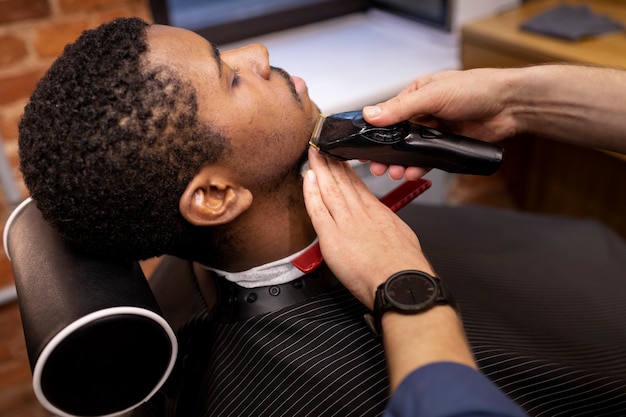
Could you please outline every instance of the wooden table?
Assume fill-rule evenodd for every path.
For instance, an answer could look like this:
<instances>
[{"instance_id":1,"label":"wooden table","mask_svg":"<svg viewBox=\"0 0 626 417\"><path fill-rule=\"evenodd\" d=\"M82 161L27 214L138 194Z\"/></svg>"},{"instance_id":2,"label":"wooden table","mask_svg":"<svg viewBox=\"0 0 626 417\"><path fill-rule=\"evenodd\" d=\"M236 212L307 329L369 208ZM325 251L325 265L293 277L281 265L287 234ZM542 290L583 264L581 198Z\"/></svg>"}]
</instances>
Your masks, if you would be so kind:
<instances>
[{"instance_id":1,"label":"wooden table","mask_svg":"<svg viewBox=\"0 0 626 417\"><path fill-rule=\"evenodd\" d=\"M505 161L498 175L519 208L530 211L563 215L594 217L604 222L626 237L626 156L592 149L580 148L544 139L525 137L505 141ZM538 13L563 3L555 0L530 1L519 8L491 17L466 24L462 29L461 51L463 68L492 67L516 67L534 64L556 62L579 63L626 68L626 32L618 32L574 42L520 30L521 24ZM597 0L593 1L569 1L568 4L588 4L594 12L608 15L626 25L626 1Z\"/></svg>"}]
</instances>

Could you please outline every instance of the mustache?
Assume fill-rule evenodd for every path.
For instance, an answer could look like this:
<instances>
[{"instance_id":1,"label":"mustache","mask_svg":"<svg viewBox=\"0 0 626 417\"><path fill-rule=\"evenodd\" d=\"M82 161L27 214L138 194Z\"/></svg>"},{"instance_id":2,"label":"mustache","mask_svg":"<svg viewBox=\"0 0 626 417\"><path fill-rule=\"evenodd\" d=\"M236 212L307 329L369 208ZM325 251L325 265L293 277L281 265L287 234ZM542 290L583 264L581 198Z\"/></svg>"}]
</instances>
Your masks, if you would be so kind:
<instances>
[{"instance_id":1,"label":"mustache","mask_svg":"<svg viewBox=\"0 0 626 417\"><path fill-rule=\"evenodd\" d=\"M278 67L270 66L270 69L284 79L287 83L290 89L292 95L299 104L301 100L301 99L297 92L295 85L291 77L288 72L283 69Z\"/></svg>"}]
</instances>

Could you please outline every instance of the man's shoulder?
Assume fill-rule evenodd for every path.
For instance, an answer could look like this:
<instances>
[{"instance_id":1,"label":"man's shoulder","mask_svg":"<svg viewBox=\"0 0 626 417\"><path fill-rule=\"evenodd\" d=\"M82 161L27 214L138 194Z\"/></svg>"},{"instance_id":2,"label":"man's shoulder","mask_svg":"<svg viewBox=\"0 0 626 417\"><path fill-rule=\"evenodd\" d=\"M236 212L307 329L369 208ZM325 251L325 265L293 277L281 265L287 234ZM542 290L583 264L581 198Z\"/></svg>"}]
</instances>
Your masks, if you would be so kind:
<instances>
[{"instance_id":1,"label":"man's shoulder","mask_svg":"<svg viewBox=\"0 0 626 417\"><path fill-rule=\"evenodd\" d=\"M172 327L176 331L193 318L207 311L208 307L198 284L197 267L193 262L172 256L164 255L148 280L151 288L164 317Z\"/></svg>"}]
</instances>

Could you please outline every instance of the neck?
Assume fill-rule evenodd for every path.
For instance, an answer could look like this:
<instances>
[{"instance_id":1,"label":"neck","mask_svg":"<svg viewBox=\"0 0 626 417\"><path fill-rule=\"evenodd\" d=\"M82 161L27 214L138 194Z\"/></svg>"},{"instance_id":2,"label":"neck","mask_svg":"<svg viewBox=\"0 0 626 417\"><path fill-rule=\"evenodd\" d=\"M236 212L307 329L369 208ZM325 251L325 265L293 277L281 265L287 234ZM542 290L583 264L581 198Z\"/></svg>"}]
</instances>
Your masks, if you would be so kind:
<instances>
[{"instance_id":1,"label":"neck","mask_svg":"<svg viewBox=\"0 0 626 417\"><path fill-rule=\"evenodd\" d=\"M205 260L204 265L230 272L239 272L284 258L303 249L313 241L316 235L305 208L304 201L300 193L298 199L288 198L277 199L269 198L255 202L249 211L243 214L228 226L228 236L227 243L223 241L217 246L217 251L211 251L214 255Z\"/></svg>"}]
</instances>

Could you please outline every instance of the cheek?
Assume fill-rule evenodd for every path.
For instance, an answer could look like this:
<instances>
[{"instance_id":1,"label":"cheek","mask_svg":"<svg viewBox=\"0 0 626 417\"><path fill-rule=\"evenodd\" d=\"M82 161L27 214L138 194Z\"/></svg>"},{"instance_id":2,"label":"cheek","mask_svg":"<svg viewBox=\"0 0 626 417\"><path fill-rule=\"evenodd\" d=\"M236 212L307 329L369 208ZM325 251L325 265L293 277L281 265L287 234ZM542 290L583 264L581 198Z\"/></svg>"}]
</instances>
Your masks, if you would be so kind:
<instances>
[{"instance_id":1,"label":"cheek","mask_svg":"<svg viewBox=\"0 0 626 417\"><path fill-rule=\"evenodd\" d=\"M276 89L272 90L257 90L254 95L254 101L249 94L245 100L235 100L227 108L223 107L219 110L227 132L244 152L252 152L256 149L260 152L266 153L268 147L276 153L276 147L284 148L281 152L301 152L306 148L311 132L320 114L311 106L302 108L292 98L288 97L286 89Z\"/></svg>"}]
</instances>

